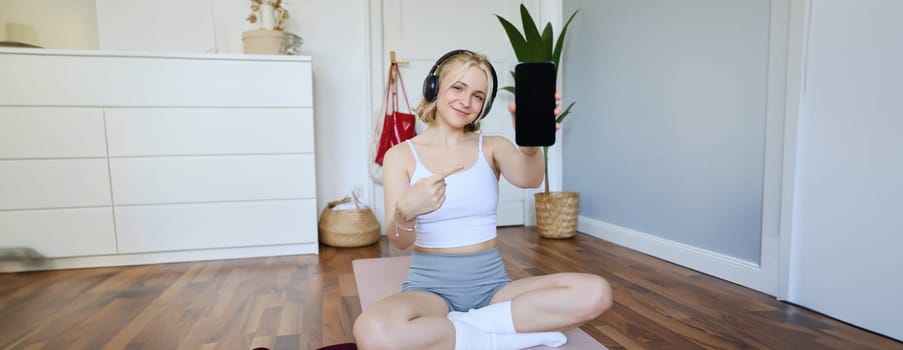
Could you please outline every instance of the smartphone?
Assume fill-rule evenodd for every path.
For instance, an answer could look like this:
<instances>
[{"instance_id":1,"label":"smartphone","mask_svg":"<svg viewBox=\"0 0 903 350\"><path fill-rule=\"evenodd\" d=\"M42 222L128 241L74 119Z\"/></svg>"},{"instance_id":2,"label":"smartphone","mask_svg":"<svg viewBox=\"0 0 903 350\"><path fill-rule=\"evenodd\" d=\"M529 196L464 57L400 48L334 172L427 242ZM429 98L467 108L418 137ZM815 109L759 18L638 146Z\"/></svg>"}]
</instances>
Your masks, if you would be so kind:
<instances>
[{"instance_id":1,"label":"smartphone","mask_svg":"<svg viewBox=\"0 0 903 350\"><path fill-rule=\"evenodd\" d=\"M556 65L552 62L524 62L516 65L515 70L515 140L518 146L550 146L554 144L556 132L554 110L556 106L555 98L556 82Z\"/></svg>"}]
</instances>

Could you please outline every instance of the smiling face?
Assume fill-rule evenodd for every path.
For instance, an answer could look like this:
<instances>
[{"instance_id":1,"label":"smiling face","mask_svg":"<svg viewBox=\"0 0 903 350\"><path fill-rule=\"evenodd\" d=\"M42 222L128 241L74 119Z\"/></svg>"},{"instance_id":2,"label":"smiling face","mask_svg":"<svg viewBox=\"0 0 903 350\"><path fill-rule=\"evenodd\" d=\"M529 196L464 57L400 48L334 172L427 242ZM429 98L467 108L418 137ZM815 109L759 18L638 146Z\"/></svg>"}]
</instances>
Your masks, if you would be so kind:
<instances>
[{"instance_id":1,"label":"smiling face","mask_svg":"<svg viewBox=\"0 0 903 350\"><path fill-rule=\"evenodd\" d=\"M438 84L438 91L434 97L424 98L413 111L423 123L431 126L440 123L457 128L463 127L463 132L475 132L479 130L483 111L488 111L491 106L494 95L486 92L494 92L495 74L491 64L485 56L467 51L445 58L436 68L435 72L440 78Z\"/></svg>"},{"instance_id":2,"label":"smiling face","mask_svg":"<svg viewBox=\"0 0 903 350\"><path fill-rule=\"evenodd\" d=\"M462 128L474 122L481 115L487 95L488 85L488 77L484 71L472 65L462 65L457 71L453 70L444 76L440 84L440 88L436 103L438 118L456 128Z\"/></svg>"}]
</instances>

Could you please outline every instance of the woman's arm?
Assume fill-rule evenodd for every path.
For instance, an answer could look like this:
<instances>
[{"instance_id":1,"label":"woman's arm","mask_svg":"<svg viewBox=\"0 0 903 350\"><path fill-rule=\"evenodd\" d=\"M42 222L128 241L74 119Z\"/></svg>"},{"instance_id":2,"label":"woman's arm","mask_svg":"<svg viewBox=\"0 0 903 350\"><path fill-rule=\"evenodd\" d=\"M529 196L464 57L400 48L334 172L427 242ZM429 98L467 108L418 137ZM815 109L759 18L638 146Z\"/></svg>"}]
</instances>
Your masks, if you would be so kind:
<instances>
[{"instance_id":1,"label":"woman's arm","mask_svg":"<svg viewBox=\"0 0 903 350\"><path fill-rule=\"evenodd\" d=\"M409 208L404 208L405 212L399 212L399 200L406 193L410 191L410 172L406 164L406 148L393 147L385 154L383 165L383 178L386 231L386 235L390 242L400 249L406 249L412 245L416 237L416 217L411 213Z\"/></svg>"},{"instance_id":2,"label":"woman's arm","mask_svg":"<svg viewBox=\"0 0 903 350\"><path fill-rule=\"evenodd\" d=\"M492 156L499 171L511 184L521 188L535 188L540 186L544 178L544 161L541 149L538 147L517 147L512 142L505 138L495 136L486 138L492 150Z\"/></svg>"},{"instance_id":3,"label":"woman's arm","mask_svg":"<svg viewBox=\"0 0 903 350\"><path fill-rule=\"evenodd\" d=\"M434 175L420 179L412 186L410 181L414 166L410 165L414 162L413 155L406 146L396 145L387 152L384 158L383 172L384 199L386 218L386 231L388 239L397 247L401 249L406 249L414 243L417 234L416 225L416 217L436 210L444 203L446 186L444 178L464 168L459 164Z\"/></svg>"},{"instance_id":4,"label":"woman's arm","mask_svg":"<svg viewBox=\"0 0 903 350\"><path fill-rule=\"evenodd\" d=\"M541 185L545 175L545 162L543 156L541 147L517 147L507 139L502 137L491 137L491 143L493 159L499 171L511 184L523 188L535 188ZM514 102L511 102L508 107L512 120L513 125L515 121L515 113L516 107ZM553 114L556 118L562 111L560 105L555 108ZM556 101L560 101L562 97L561 92L556 92L555 97ZM560 125L556 124L556 129L560 129Z\"/></svg>"}]
</instances>

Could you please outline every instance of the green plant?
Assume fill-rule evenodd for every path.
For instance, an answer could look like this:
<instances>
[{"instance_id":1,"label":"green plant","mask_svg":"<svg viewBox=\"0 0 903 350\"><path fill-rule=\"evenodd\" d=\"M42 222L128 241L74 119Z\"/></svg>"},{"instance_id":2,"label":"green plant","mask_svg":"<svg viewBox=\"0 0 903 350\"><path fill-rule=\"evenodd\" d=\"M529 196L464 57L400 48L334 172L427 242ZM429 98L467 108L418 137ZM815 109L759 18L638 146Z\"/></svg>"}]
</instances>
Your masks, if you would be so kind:
<instances>
[{"instance_id":1,"label":"green plant","mask_svg":"<svg viewBox=\"0 0 903 350\"><path fill-rule=\"evenodd\" d=\"M568 26L580 10L574 11L563 27L557 39L554 38L553 30L551 23L547 23L541 34L532 17L525 6L521 3L520 11L523 33L518 30L516 26L501 16L496 15L505 31L517 58L519 62L554 62L557 72ZM549 193L548 172L548 147L543 147L545 179L545 192ZM556 122L561 123L569 114L575 102L571 102L563 112L557 116ZM514 94L514 87L509 86L501 88Z\"/></svg>"}]
</instances>

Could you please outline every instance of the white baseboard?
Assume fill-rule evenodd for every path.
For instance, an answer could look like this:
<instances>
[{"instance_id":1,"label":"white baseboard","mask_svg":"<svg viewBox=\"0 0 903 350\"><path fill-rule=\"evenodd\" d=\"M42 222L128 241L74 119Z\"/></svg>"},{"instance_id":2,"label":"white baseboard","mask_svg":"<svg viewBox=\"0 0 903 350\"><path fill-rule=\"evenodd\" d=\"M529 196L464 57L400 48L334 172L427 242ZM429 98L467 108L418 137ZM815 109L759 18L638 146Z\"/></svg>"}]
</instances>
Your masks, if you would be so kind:
<instances>
[{"instance_id":1,"label":"white baseboard","mask_svg":"<svg viewBox=\"0 0 903 350\"><path fill-rule=\"evenodd\" d=\"M710 275L771 295L776 295L777 276L762 270L758 264L652 235L586 217L580 216L578 220L578 230L582 232L607 241L695 270Z\"/></svg>"},{"instance_id":2,"label":"white baseboard","mask_svg":"<svg viewBox=\"0 0 903 350\"><path fill-rule=\"evenodd\" d=\"M308 254L318 254L319 250L318 242L310 243L283 245L248 247L158 252L75 257L42 259L31 263L24 261L0 261L0 273L30 271L82 268L153 264L196 261L229 259Z\"/></svg>"}]
</instances>

